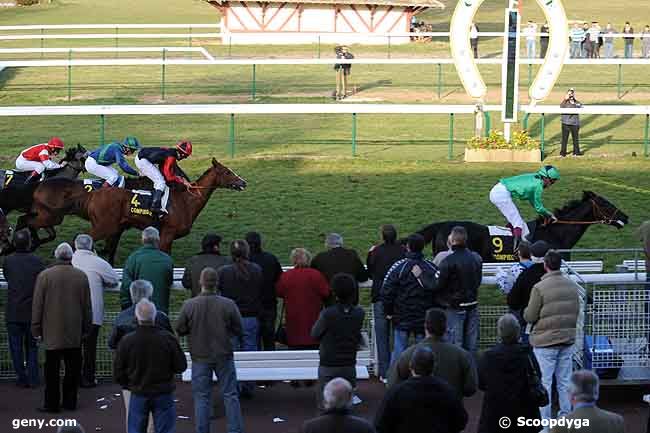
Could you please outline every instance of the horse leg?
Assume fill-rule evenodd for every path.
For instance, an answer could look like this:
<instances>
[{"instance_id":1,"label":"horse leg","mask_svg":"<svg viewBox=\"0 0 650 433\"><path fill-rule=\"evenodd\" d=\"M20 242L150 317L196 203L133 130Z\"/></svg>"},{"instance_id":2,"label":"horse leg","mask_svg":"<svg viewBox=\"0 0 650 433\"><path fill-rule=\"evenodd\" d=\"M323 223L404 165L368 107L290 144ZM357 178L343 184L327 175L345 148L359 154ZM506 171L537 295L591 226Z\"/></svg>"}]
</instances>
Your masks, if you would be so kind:
<instances>
[{"instance_id":1,"label":"horse leg","mask_svg":"<svg viewBox=\"0 0 650 433\"><path fill-rule=\"evenodd\" d=\"M114 264L115 258L116 253L123 230L119 231L121 232L107 238L105 244L103 252L102 250L102 255L106 258L108 262L112 265Z\"/></svg>"},{"instance_id":2,"label":"horse leg","mask_svg":"<svg viewBox=\"0 0 650 433\"><path fill-rule=\"evenodd\" d=\"M171 255L172 245L174 238L175 238L174 233L172 233L168 231L163 231L160 235L160 249L166 253Z\"/></svg>"}]
</instances>

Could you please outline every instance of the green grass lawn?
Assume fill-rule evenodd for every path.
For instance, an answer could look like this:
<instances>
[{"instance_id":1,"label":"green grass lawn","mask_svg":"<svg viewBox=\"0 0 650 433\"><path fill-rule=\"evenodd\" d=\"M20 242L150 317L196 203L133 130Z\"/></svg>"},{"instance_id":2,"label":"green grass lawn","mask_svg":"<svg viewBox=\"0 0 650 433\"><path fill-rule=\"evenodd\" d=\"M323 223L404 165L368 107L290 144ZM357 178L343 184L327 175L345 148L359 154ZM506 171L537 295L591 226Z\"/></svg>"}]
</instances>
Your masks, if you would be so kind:
<instances>
[{"instance_id":1,"label":"green grass lawn","mask_svg":"<svg viewBox=\"0 0 650 433\"><path fill-rule=\"evenodd\" d=\"M214 155L247 179L250 188L243 192L218 191L197 220L191 235L174 243L173 257L178 267L197 251L204 232L216 231L230 241L253 229L265 235L267 248L287 264L290 248L304 246L314 252L321 251L325 233L336 230L344 236L346 244L359 250L362 255L377 238L379 225L392 222L405 234L431 222L449 219L468 219L483 223L502 223L502 219L488 201L488 191L500 177L536 169L534 164L462 164L464 143L474 132L470 116L455 116L453 161L447 161L449 124L448 116L390 116L358 115L357 157L351 157L351 115L236 116L236 158L228 158L228 116L113 116L106 119L106 139L119 139L128 134L135 135L146 145L167 145L184 136L195 142L195 157L181 164L195 177L208 166ZM634 228L650 215L648 161L642 156L644 121L642 117L582 116L581 140L587 155L581 159L558 160L559 117L546 116L547 161L559 165L563 180L546 193L546 205L557 208L588 188L609 198L631 217L631 225L620 231L602 226L590 228L578 247L637 247ZM256 68L256 101L251 101L252 67L167 67L166 71L167 103L330 103L334 77L330 66L265 66ZM217 21L217 10L201 1L167 2L163 8L154 0L100 2L93 0L76 0L29 8L0 10L0 24L123 23L201 23ZM436 66L356 65L353 69L353 83L361 89L356 97L386 103L470 103L451 65L442 68L442 93L439 99ZM72 104L160 103L161 71L159 67L72 68ZM617 96L616 66L567 66L547 104L558 103L567 87L576 87L579 99L588 104L646 104L650 95L647 67L624 67L623 95ZM9 168L21 148L57 134L71 144L79 142L91 149L99 143L99 118L81 117L0 118L0 164ZM67 104L67 68L20 68L0 72L0 105ZM589 2L589 15L578 15L585 2L565 1L570 18L619 22L648 15L644 5L626 1L624 6L601 0ZM317 46L233 46L230 54L236 57L317 57ZM446 42L391 46L391 57L448 57ZM477 20L483 31L502 30L503 2L486 0ZM482 70L490 90L489 103L498 103L500 72L497 66L483 66ZM59 228L59 239L67 240L89 225L72 217ZM446 30L451 12L427 11L422 19L436 24L436 30ZM119 251L118 264L137 246L137 231L126 233ZM354 46L352 50L359 57L388 56L387 47ZM500 39L482 41L481 52L490 55L500 50ZM220 56L228 55L228 46L194 41ZM500 303L493 289L482 293L482 303ZM531 136L540 137L539 117L529 119ZM525 5L524 18L540 19L538 11ZM84 46L112 46L112 40L83 42ZM160 45L160 41L128 41L124 45ZM45 46L70 46L70 41L47 41ZM522 95L526 92L527 70L522 67ZM332 56L332 46L322 46L322 56ZM498 112L493 114L493 127L500 128ZM605 258L609 265L629 257ZM55 245L42 247L41 254L48 255ZM532 217L532 210L522 205L525 217ZM167 41L163 43L183 46L187 41ZM23 45L0 41L2 47Z\"/></svg>"}]
</instances>

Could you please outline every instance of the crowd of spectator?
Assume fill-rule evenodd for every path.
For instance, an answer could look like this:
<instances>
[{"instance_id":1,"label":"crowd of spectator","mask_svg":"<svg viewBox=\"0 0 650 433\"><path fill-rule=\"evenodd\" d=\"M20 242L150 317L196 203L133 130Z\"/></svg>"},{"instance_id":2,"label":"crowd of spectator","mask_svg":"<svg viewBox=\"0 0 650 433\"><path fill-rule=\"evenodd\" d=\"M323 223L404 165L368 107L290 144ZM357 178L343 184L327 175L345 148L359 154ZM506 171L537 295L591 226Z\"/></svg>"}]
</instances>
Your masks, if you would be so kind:
<instances>
[{"instance_id":1,"label":"crowd of spectator","mask_svg":"<svg viewBox=\"0 0 650 433\"><path fill-rule=\"evenodd\" d=\"M127 433L173 432L177 417L174 396L176 377L189 367L178 338L188 336L195 429L199 433L209 433L214 376L223 395L228 433L245 431L240 398L253 398L254 382L238 382L233 352L274 350L284 327L283 344L294 350L319 349L318 384L315 401L323 415L303 424L304 433L333 432L387 433L430 431L456 433L464 430L469 418L462 399L484 391L479 433L500 432L499 419L523 417L540 422L519 431L539 432L543 421L561 417L599 420L608 424L607 433L623 432L622 417L597 409L598 379L592 372L572 372L581 287L560 271L561 257L544 242L520 243L519 262L496 277L511 311L497 322L498 344L480 355L478 351L479 321L478 292L482 276L481 256L467 248L467 232L461 225L452 229L447 242L450 249L429 260L423 256L424 238L418 234L409 235L402 246L395 226L383 225L380 231L381 241L369 249L366 268L354 249L345 248L342 236L333 232L325 238L326 249L313 258L305 248L294 248L289 257L294 267L284 273L277 257L263 249L262 235L253 231L230 243L230 257L221 255L221 237L210 233L203 238L201 252L188 260L182 280L192 297L184 302L174 325L168 317L174 266L171 257L159 249L159 231L151 226L142 231L142 246L126 260L120 291L122 310L114 321L108 343L113 353L113 378L123 388ZM55 262L48 267L29 251L30 233L20 230L13 236L17 251L4 261L4 275L8 284L8 334L18 386L39 387L37 343L45 348L44 412L75 411L79 386L94 387L97 338L104 316L103 290L118 287L118 277L110 265L93 252L93 239L82 233L74 239L75 250L64 242L54 252ZM359 282L372 278L372 295L379 375L388 388L372 423L353 416L352 404L356 386L358 350L365 345L362 329L366 314L359 302ZM559 401L559 413L552 413L553 381ZM648 250L649 229L643 224L639 233ZM65 376L60 387L61 362L65 363ZM282 300L281 316L277 317L277 299Z\"/></svg>"}]
</instances>

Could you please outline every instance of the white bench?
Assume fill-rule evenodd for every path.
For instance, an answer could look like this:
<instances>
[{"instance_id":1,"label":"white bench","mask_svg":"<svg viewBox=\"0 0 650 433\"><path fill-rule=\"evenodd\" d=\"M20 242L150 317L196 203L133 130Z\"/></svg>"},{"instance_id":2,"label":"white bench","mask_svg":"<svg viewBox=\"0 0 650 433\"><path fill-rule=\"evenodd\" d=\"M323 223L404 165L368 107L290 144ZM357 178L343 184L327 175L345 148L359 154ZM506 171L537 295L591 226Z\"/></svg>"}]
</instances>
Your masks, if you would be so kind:
<instances>
[{"instance_id":1,"label":"white bench","mask_svg":"<svg viewBox=\"0 0 650 433\"><path fill-rule=\"evenodd\" d=\"M238 381L274 381L297 380L316 380L318 376L319 354L318 350L278 350L274 351L234 352L234 356L237 376ZM362 350L357 353L356 375L358 379L369 379L368 367L373 363L370 350ZM182 375L182 381L191 382L191 358L189 352L185 352L188 368Z\"/></svg>"},{"instance_id":2,"label":"white bench","mask_svg":"<svg viewBox=\"0 0 650 433\"><path fill-rule=\"evenodd\" d=\"M603 261L570 261L562 265L562 269L565 270L569 267L574 271L578 273L603 273ZM492 275L496 275L501 268L509 268L516 263L514 262L495 263L492 262L483 264L483 276Z\"/></svg>"},{"instance_id":3,"label":"white bench","mask_svg":"<svg viewBox=\"0 0 650 433\"><path fill-rule=\"evenodd\" d=\"M624 260L622 265L618 265L628 271L633 272L635 271L635 267L638 272L644 272L646 271L645 260Z\"/></svg>"}]
</instances>

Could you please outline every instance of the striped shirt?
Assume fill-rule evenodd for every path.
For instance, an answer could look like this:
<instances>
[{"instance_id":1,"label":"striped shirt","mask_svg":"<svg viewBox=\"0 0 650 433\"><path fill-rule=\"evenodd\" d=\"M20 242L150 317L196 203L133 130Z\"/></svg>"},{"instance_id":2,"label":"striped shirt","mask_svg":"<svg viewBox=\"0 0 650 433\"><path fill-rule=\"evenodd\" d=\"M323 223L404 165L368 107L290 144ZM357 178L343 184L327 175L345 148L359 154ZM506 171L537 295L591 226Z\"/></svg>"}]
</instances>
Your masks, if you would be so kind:
<instances>
[{"instance_id":1,"label":"striped shirt","mask_svg":"<svg viewBox=\"0 0 650 433\"><path fill-rule=\"evenodd\" d=\"M570 35L572 42L582 42L584 41L586 36L585 32L583 28L574 29L576 28L572 29Z\"/></svg>"}]
</instances>

